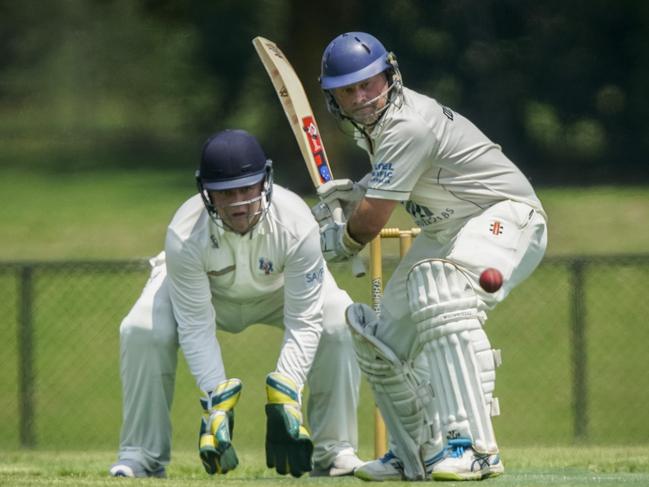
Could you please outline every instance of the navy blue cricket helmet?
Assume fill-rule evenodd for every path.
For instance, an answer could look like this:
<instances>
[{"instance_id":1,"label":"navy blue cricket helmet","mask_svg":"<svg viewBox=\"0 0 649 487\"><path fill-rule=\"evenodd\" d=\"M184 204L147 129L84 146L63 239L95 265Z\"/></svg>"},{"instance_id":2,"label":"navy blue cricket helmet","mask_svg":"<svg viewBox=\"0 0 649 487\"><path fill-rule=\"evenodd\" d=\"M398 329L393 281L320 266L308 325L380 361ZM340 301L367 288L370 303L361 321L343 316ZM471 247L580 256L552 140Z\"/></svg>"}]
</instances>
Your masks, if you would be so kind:
<instances>
[{"instance_id":1,"label":"navy blue cricket helmet","mask_svg":"<svg viewBox=\"0 0 649 487\"><path fill-rule=\"evenodd\" d=\"M204 144L202 149L200 166L195 175L198 190L209 213L213 219L218 219L218 212L209 198L208 191L219 191L244 187L253 185L263 181L262 194L269 206L272 193L272 161L267 158L258 140L252 135L244 130L236 129L228 129L212 135Z\"/></svg>"}]
</instances>

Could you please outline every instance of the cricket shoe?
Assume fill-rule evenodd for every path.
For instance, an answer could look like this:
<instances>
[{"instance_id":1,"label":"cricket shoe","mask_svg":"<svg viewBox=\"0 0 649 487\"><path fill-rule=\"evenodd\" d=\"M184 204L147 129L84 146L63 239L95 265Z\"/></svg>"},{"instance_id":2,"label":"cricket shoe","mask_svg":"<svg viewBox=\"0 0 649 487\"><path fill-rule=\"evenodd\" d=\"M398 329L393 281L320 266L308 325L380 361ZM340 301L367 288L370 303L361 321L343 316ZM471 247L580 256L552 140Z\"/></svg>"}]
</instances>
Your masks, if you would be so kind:
<instances>
[{"instance_id":1,"label":"cricket shoe","mask_svg":"<svg viewBox=\"0 0 649 487\"><path fill-rule=\"evenodd\" d=\"M357 467L354 471L354 476L366 481L380 481L405 480L403 464L394 454L390 449L382 458L368 462L361 466Z\"/></svg>"},{"instance_id":2,"label":"cricket shoe","mask_svg":"<svg viewBox=\"0 0 649 487\"><path fill-rule=\"evenodd\" d=\"M112 465L109 471L110 475L114 477L144 478L148 477L161 478L166 478L166 473L165 468L161 466L157 469L152 471L147 470L140 464L132 460L121 460Z\"/></svg>"},{"instance_id":3,"label":"cricket shoe","mask_svg":"<svg viewBox=\"0 0 649 487\"><path fill-rule=\"evenodd\" d=\"M465 480L481 480L498 476L504 473L504 467L499 454L482 454L477 452L473 449L471 440L467 438L458 438L449 440L448 445L442 453L442 458L432 465L432 479L437 480L464 481Z\"/></svg>"},{"instance_id":4,"label":"cricket shoe","mask_svg":"<svg viewBox=\"0 0 649 487\"><path fill-rule=\"evenodd\" d=\"M340 451L329 466L322 468L314 464L314 468L310 474L310 476L315 477L323 476L336 477L340 476L353 475L355 469L365 464L365 463L357 457L352 448L348 448Z\"/></svg>"}]
</instances>

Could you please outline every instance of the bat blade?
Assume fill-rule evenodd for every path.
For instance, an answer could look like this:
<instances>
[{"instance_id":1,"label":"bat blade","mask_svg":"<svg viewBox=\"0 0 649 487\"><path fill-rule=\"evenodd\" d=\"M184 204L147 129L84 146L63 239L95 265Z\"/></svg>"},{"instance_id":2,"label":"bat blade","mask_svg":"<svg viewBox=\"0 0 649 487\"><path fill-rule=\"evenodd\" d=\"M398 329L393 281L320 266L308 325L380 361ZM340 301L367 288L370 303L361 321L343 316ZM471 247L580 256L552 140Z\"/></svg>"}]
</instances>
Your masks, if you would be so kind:
<instances>
[{"instance_id":1,"label":"bat blade","mask_svg":"<svg viewBox=\"0 0 649 487\"><path fill-rule=\"evenodd\" d=\"M314 186L318 187L333 178L325 148L323 144L315 117L301 82L289 61L275 43L262 37L253 38L253 44L270 78L287 117L305 162Z\"/></svg>"},{"instance_id":2,"label":"bat blade","mask_svg":"<svg viewBox=\"0 0 649 487\"><path fill-rule=\"evenodd\" d=\"M294 69L284 54L274 42L259 36L252 40L253 45L272 82L273 86L285 112L313 183L316 188L333 179L332 172L316 120L302 84ZM355 277L365 276L365 266L358 255L352 259L352 271ZM342 210L339 205L331 210L338 221L342 221Z\"/></svg>"}]
</instances>

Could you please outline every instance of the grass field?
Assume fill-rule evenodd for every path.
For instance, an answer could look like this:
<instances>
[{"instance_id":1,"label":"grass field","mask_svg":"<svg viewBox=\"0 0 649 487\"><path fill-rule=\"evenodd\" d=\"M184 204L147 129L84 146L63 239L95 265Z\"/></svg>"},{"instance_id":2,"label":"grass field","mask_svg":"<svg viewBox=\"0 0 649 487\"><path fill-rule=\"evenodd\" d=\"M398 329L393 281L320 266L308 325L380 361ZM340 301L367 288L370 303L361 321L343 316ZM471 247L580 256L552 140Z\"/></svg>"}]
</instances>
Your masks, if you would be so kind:
<instances>
[{"instance_id":1,"label":"grass field","mask_svg":"<svg viewBox=\"0 0 649 487\"><path fill-rule=\"evenodd\" d=\"M508 474L487 484L519 486L649 485L649 417L645 407L649 399L649 359L645 351L649 338L645 315L629 303L646 302L647 266L620 271L602 267L587 276L586 302L589 308L589 397L591 406L589 443L573 447L570 385L570 274L561 266L544 267L492 313L488 324L493 344L504 349L504 364L499 371L498 392L504 414L495 420ZM38 449L31 451L17 450L16 375L16 287L13 274L0 272L0 338L5 350L0 366L0 485L114 485L115 480L106 478L106 468L114 458L120 419L116 326L138 293L146 275L70 273L44 273L37 282L38 307L35 314ZM0 260L112 260L151 256L161 249L166 226L178 205L194 192L191 173L102 172L60 175L0 171L0 230ZM649 187L539 190L550 219L549 255L647 253L649 243ZM244 378L245 398L238 407L238 431L243 467L226 477L230 484L263 486L298 482L274 475L263 466L263 452L249 445L263 445L263 431L249 418L258 418L263 402L262 376L272 367L279 336L276 330L256 326L242 335L220 335L229 375ZM174 409L174 459L165 485L203 485L216 480L205 476L193 450L198 418L195 386L180 357ZM371 458L371 398L365 386L360 414L362 455ZM368 282L351 279L345 266L333 266L334 273L355 300L368 300ZM409 228L408 218L400 211L389 224ZM242 343L254 350L271 350L246 361ZM307 479L311 483L351 484L355 479L329 480ZM387 259L398 253L394 242L384 245Z\"/></svg>"},{"instance_id":2,"label":"grass field","mask_svg":"<svg viewBox=\"0 0 649 487\"><path fill-rule=\"evenodd\" d=\"M191 172L97 172L59 175L14 171L0 171L0 228L5 238L0 240L0 260L27 259L119 259L153 255L162 247L166 227L178 206L195 191ZM649 187L601 187L589 188L539 189L539 193L550 218L548 255L629 253L646 252L649 248L649 207ZM399 210L390 224L409 227L412 221ZM283 181L278 170L277 179Z\"/></svg>"},{"instance_id":3,"label":"grass field","mask_svg":"<svg viewBox=\"0 0 649 487\"><path fill-rule=\"evenodd\" d=\"M176 452L172 464L168 470L168 479L161 483L146 479L128 481L108 478L106 474L106 457L112 454L108 452L67 451L63 452L14 452L3 454L0 458L0 484L14 487L59 485L72 486L87 486L132 485L163 485L167 487L194 486L211 486L216 483L237 486L253 485L257 487L270 487L280 485L333 485L337 486L366 485L360 480L348 477L335 479L302 477L297 479L277 475L263 465L263 452L240 452L240 466L226 476L213 478L204 473L193 452ZM506 475L488 480L485 485L520 487L571 487L593 485L604 487L649 486L649 446L617 448L509 448L505 455ZM448 482L443 485L467 485L459 482ZM392 482L388 485L407 485L407 482Z\"/></svg>"}]
</instances>

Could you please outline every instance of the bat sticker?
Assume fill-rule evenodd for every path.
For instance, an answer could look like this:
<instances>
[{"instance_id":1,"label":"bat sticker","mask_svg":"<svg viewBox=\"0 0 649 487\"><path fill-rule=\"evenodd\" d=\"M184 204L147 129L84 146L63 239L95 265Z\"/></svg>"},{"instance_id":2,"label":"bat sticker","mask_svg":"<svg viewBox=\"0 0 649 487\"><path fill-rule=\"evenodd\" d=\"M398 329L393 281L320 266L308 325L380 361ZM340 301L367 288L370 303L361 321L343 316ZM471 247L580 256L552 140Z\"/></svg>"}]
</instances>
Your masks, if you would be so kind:
<instances>
[{"instance_id":1,"label":"bat sticker","mask_svg":"<svg viewBox=\"0 0 649 487\"><path fill-rule=\"evenodd\" d=\"M315 161L322 183L332 180L331 172L324 152L323 146L313 116L307 116L302 119L303 130L307 133L310 149Z\"/></svg>"}]
</instances>

